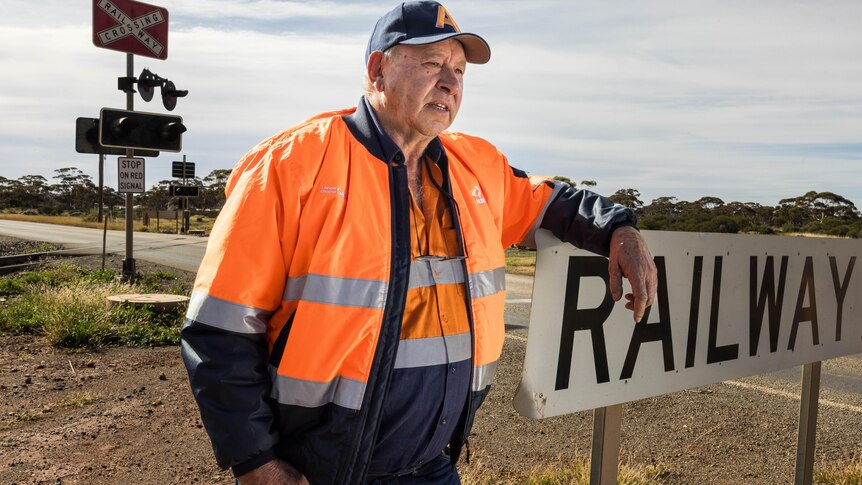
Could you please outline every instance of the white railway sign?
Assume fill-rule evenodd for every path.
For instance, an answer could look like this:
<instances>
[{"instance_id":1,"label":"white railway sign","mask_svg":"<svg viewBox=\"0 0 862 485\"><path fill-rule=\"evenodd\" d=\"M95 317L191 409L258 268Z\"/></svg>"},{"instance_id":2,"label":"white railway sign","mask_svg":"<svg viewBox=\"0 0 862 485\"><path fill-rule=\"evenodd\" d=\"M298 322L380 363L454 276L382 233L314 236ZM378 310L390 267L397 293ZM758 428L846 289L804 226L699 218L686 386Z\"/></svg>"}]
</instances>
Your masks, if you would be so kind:
<instances>
[{"instance_id":1,"label":"white railway sign","mask_svg":"<svg viewBox=\"0 0 862 485\"><path fill-rule=\"evenodd\" d=\"M659 276L657 300L637 325L623 302L613 303L608 286L607 259L562 243L544 229L537 234L538 255L526 355L522 380L513 404L522 415L540 418L613 405L717 382L753 375L862 352L862 269L855 267L862 248L860 240L643 231L644 236L653 252Z\"/></svg>"}]
</instances>

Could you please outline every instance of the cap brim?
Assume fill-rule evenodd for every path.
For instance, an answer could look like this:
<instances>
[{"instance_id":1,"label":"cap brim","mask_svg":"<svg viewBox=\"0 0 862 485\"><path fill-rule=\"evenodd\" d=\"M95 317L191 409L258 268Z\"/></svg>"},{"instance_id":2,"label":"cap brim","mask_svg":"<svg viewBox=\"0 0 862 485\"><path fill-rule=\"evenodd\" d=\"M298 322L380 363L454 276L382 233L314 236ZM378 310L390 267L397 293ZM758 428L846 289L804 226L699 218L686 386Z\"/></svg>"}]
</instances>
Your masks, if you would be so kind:
<instances>
[{"instance_id":1,"label":"cap brim","mask_svg":"<svg viewBox=\"0 0 862 485\"><path fill-rule=\"evenodd\" d=\"M467 62L475 64L484 64L488 62L490 58L490 48L488 44L484 39L477 35L469 33L448 33L432 36L418 37L399 42L399 44L416 45L424 45L431 44L452 38L455 38L463 45Z\"/></svg>"}]
</instances>

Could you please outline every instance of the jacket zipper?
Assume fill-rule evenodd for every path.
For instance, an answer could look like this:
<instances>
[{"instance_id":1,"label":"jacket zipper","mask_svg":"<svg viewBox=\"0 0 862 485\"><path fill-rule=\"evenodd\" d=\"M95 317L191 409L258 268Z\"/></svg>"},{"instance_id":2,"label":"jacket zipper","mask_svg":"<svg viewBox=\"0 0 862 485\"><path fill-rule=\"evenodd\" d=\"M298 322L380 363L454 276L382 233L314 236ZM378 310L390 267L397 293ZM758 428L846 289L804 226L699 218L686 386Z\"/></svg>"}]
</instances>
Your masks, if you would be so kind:
<instances>
[{"instance_id":1,"label":"jacket zipper","mask_svg":"<svg viewBox=\"0 0 862 485\"><path fill-rule=\"evenodd\" d=\"M363 406L366 415L361 417L360 424L362 429L358 431L349 457L350 463L342 469L345 475L337 483L364 483L382 417L382 406L388 393L394 368L395 357L400 339L402 318L395 319L390 326L395 327L388 331L386 324L391 318L393 303L396 297L405 300L407 282L409 278L409 244L406 249L407 269L403 283L404 291L397 292L395 282L399 280L398 269L398 262L405 257L403 248L399 246L400 235L398 230L404 226L404 221L410 222L404 211L406 197L401 197L402 187L406 187L406 173L399 173L407 170L404 164L387 163L390 186L390 207L392 211L392 241L389 285L378 344L369 376L376 376L377 380L385 372L385 379L375 381L375 389L366 389L366 396L374 397L374 402ZM372 424L369 409L375 402L378 408ZM386 356L391 356L390 363L386 368L381 369L382 361ZM362 449L363 439L371 433L371 439L366 449ZM370 425L374 426L369 430L365 429ZM392 338L388 338L389 333L393 333ZM403 315L403 303L400 315ZM378 389L382 394L377 396Z\"/></svg>"}]
</instances>

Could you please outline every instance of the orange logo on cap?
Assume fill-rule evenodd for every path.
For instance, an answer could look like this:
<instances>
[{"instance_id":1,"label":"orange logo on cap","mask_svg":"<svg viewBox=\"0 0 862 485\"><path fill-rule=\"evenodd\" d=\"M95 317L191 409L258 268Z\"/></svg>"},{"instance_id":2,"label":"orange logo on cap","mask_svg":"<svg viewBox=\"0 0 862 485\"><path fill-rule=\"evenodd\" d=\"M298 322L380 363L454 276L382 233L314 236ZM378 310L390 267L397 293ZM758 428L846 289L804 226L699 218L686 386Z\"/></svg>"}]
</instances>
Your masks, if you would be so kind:
<instances>
[{"instance_id":1,"label":"orange logo on cap","mask_svg":"<svg viewBox=\"0 0 862 485\"><path fill-rule=\"evenodd\" d=\"M438 28L443 28L447 24L452 26L456 32L460 32L459 28L450 14L441 4L438 8L438 16L436 26Z\"/></svg>"}]
</instances>

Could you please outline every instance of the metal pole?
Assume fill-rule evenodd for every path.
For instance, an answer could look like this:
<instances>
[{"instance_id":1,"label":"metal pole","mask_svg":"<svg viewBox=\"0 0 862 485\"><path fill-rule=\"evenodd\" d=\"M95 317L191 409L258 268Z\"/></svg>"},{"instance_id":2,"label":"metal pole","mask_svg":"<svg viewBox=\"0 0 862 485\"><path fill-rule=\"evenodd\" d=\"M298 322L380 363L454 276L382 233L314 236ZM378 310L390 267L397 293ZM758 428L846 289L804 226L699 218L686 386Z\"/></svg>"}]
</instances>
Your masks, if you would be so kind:
<instances>
[{"instance_id":1,"label":"metal pole","mask_svg":"<svg viewBox=\"0 0 862 485\"><path fill-rule=\"evenodd\" d=\"M799 485L811 485L813 478L813 468L816 439L816 428L818 408L821 368L821 361L803 365L802 388L800 410L795 477L794 484Z\"/></svg>"},{"instance_id":2,"label":"metal pole","mask_svg":"<svg viewBox=\"0 0 862 485\"><path fill-rule=\"evenodd\" d=\"M103 198L104 176L104 153L99 153L99 186L98 209L98 217L97 219L99 223L102 223L103 215Z\"/></svg>"},{"instance_id":3,"label":"metal pole","mask_svg":"<svg viewBox=\"0 0 862 485\"><path fill-rule=\"evenodd\" d=\"M188 201L188 197L182 197L181 199L183 211L182 213L183 217L182 225L184 234L188 234L189 228L189 218ZM186 156L184 153L182 162L183 178L183 185L188 187L188 181L186 169Z\"/></svg>"},{"instance_id":4,"label":"metal pole","mask_svg":"<svg viewBox=\"0 0 862 485\"><path fill-rule=\"evenodd\" d=\"M136 271L133 255L133 206L134 202L132 193L126 193L126 218L125 222L126 236L126 258L123 262L123 278L128 281L134 279ZM134 67L133 54L127 52L126 57L126 77L134 77ZM134 92L131 88L126 94L126 100L127 110L132 111L134 108ZM134 149L127 149L125 154L129 157L134 157Z\"/></svg>"},{"instance_id":5,"label":"metal pole","mask_svg":"<svg viewBox=\"0 0 862 485\"><path fill-rule=\"evenodd\" d=\"M621 429L622 409L621 403L611 406L594 409L594 420L590 474L590 485L617 485Z\"/></svg>"},{"instance_id":6,"label":"metal pole","mask_svg":"<svg viewBox=\"0 0 862 485\"><path fill-rule=\"evenodd\" d=\"M103 272L105 268L106 252L106 237L108 221L107 217L104 218L103 227L102 248L101 269Z\"/></svg>"}]
</instances>

